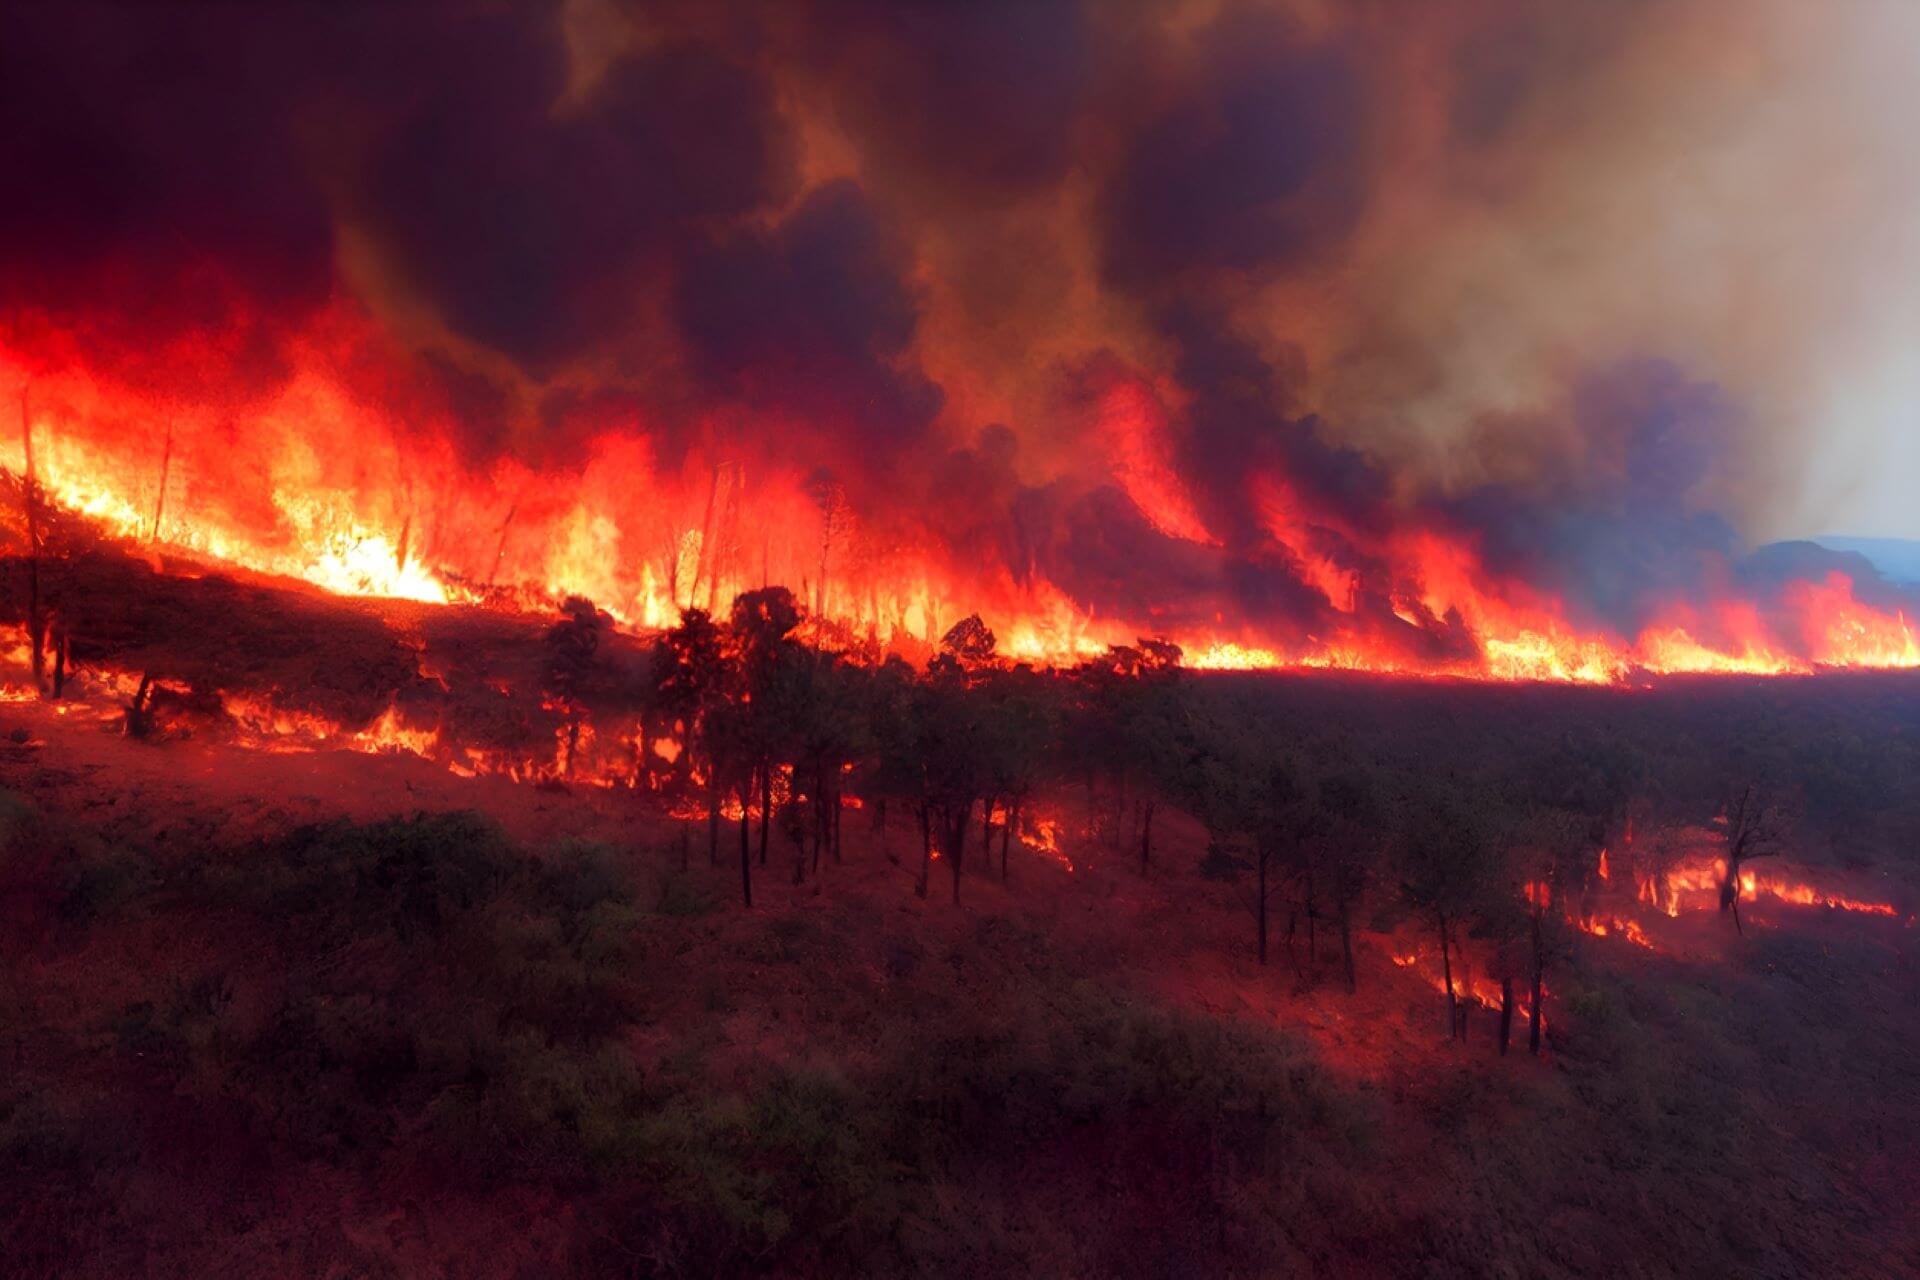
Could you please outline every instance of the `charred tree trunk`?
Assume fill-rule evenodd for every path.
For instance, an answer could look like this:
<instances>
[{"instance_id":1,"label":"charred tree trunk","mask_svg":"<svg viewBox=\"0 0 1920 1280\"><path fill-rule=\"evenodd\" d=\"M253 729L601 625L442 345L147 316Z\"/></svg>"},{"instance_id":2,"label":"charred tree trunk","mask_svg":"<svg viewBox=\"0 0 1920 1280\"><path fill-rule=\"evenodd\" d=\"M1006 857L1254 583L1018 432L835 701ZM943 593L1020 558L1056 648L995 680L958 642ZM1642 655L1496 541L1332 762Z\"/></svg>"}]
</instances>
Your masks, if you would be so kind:
<instances>
[{"instance_id":1,"label":"charred tree trunk","mask_svg":"<svg viewBox=\"0 0 1920 1280\"><path fill-rule=\"evenodd\" d=\"M153 519L148 541L157 541L162 521L166 494L169 477L173 436L173 423L169 420L166 431Z\"/></svg>"},{"instance_id":2,"label":"charred tree trunk","mask_svg":"<svg viewBox=\"0 0 1920 1280\"><path fill-rule=\"evenodd\" d=\"M818 797L809 797L808 806L810 813L807 837L808 845L805 855L811 866L813 874L818 875L820 859L822 816L821 802Z\"/></svg>"},{"instance_id":3,"label":"charred tree trunk","mask_svg":"<svg viewBox=\"0 0 1920 1280\"><path fill-rule=\"evenodd\" d=\"M38 488L31 429L28 393L23 388L20 399L20 410L24 460L23 503L29 541L28 552L28 604L27 617L30 647L31 668L37 693L42 691L45 671L45 621L42 610L40 587L40 559L41 543L38 521Z\"/></svg>"},{"instance_id":4,"label":"charred tree trunk","mask_svg":"<svg viewBox=\"0 0 1920 1280\"><path fill-rule=\"evenodd\" d=\"M811 860L813 874L818 875L822 845L827 835L827 803L824 765L817 764L815 770L815 783L811 800L814 818L811 827Z\"/></svg>"},{"instance_id":5,"label":"charred tree trunk","mask_svg":"<svg viewBox=\"0 0 1920 1280\"><path fill-rule=\"evenodd\" d=\"M128 707L125 729L127 736L143 739L151 733L150 703L153 684L151 673L143 673L135 694Z\"/></svg>"},{"instance_id":6,"label":"charred tree trunk","mask_svg":"<svg viewBox=\"0 0 1920 1280\"><path fill-rule=\"evenodd\" d=\"M962 805L953 816L950 827L949 845L947 855L951 864L952 886L952 902L957 906L960 902L960 886L962 875L965 844L971 809L971 801Z\"/></svg>"},{"instance_id":7,"label":"charred tree trunk","mask_svg":"<svg viewBox=\"0 0 1920 1280\"><path fill-rule=\"evenodd\" d=\"M717 768L709 761L709 777L707 810L709 838L709 865L717 867L721 820L721 793L717 777Z\"/></svg>"},{"instance_id":8,"label":"charred tree trunk","mask_svg":"<svg viewBox=\"0 0 1920 1280\"><path fill-rule=\"evenodd\" d=\"M1438 932L1442 944L1443 972L1448 1016L1450 1039L1460 1039L1461 1022L1452 973L1450 931L1446 917L1442 916L1438 920Z\"/></svg>"},{"instance_id":9,"label":"charred tree trunk","mask_svg":"<svg viewBox=\"0 0 1920 1280\"><path fill-rule=\"evenodd\" d=\"M1001 832L1000 859L1003 886L1008 880L1008 856L1010 843L1019 815L1019 806L1017 801L1011 803L1006 813Z\"/></svg>"},{"instance_id":10,"label":"charred tree trunk","mask_svg":"<svg viewBox=\"0 0 1920 1280\"><path fill-rule=\"evenodd\" d=\"M922 863L916 886L916 895L924 899L928 893L933 845L931 826L931 816L927 805L923 803L918 808L919 823L922 840Z\"/></svg>"},{"instance_id":11,"label":"charred tree trunk","mask_svg":"<svg viewBox=\"0 0 1920 1280\"><path fill-rule=\"evenodd\" d=\"M402 528L395 551L395 569L404 572L409 556L413 514L410 508L403 519Z\"/></svg>"},{"instance_id":12,"label":"charred tree trunk","mask_svg":"<svg viewBox=\"0 0 1920 1280\"><path fill-rule=\"evenodd\" d=\"M744 908L752 907L751 887L752 868L749 813L744 799L751 786L750 781L742 787L743 798L742 811L739 824L739 846Z\"/></svg>"},{"instance_id":13,"label":"charred tree trunk","mask_svg":"<svg viewBox=\"0 0 1920 1280\"><path fill-rule=\"evenodd\" d=\"M772 764L770 760L763 760L760 769L760 799L761 803L758 842L758 861L763 868L766 864L768 854L769 826L772 800L771 779Z\"/></svg>"},{"instance_id":14,"label":"charred tree trunk","mask_svg":"<svg viewBox=\"0 0 1920 1280\"><path fill-rule=\"evenodd\" d=\"M681 824L679 835L680 869L683 873L688 871L690 867L690 832L688 826Z\"/></svg>"},{"instance_id":15,"label":"charred tree trunk","mask_svg":"<svg viewBox=\"0 0 1920 1280\"><path fill-rule=\"evenodd\" d=\"M1727 861L1727 865L1720 891L1720 908L1723 913L1731 912L1737 933L1744 935L1739 912L1739 900L1741 892L1739 873L1740 862L1737 858L1730 856Z\"/></svg>"},{"instance_id":16,"label":"charred tree trunk","mask_svg":"<svg viewBox=\"0 0 1920 1280\"><path fill-rule=\"evenodd\" d=\"M715 554L714 541L714 521L719 492L721 469L719 464L714 465L710 479L710 486L703 519L700 546L696 557L694 578L689 595L689 603L697 605L703 578L710 578L710 566ZM709 609L711 606L711 582L709 581Z\"/></svg>"},{"instance_id":17,"label":"charred tree trunk","mask_svg":"<svg viewBox=\"0 0 1920 1280\"><path fill-rule=\"evenodd\" d=\"M991 795L983 799L983 807L981 825L981 846L984 856L991 860L992 818L995 802Z\"/></svg>"},{"instance_id":18,"label":"charred tree trunk","mask_svg":"<svg viewBox=\"0 0 1920 1280\"><path fill-rule=\"evenodd\" d=\"M1150 797L1144 804L1141 832L1140 854L1142 875L1149 871L1152 850L1151 839L1152 825L1156 803Z\"/></svg>"},{"instance_id":19,"label":"charred tree trunk","mask_svg":"<svg viewBox=\"0 0 1920 1280\"><path fill-rule=\"evenodd\" d=\"M1540 908L1536 906L1532 920L1532 959L1530 975L1531 1001L1529 1012L1529 1053L1537 1057L1541 1051L1542 1029L1542 1005L1544 958L1544 939Z\"/></svg>"},{"instance_id":20,"label":"charred tree trunk","mask_svg":"<svg viewBox=\"0 0 1920 1280\"><path fill-rule=\"evenodd\" d=\"M1502 974L1502 1000L1499 1023L1499 1051L1502 1056L1508 1055L1510 1045L1512 1022L1513 988L1511 975Z\"/></svg>"},{"instance_id":21,"label":"charred tree trunk","mask_svg":"<svg viewBox=\"0 0 1920 1280\"><path fill-rule=\"evenodd\" d=\"M517 504L510 505L500 529L495 555L486 585L489 589L494 586L504 557L505 546L511 526L517 512Z\"/></svg>"}]
</instances>

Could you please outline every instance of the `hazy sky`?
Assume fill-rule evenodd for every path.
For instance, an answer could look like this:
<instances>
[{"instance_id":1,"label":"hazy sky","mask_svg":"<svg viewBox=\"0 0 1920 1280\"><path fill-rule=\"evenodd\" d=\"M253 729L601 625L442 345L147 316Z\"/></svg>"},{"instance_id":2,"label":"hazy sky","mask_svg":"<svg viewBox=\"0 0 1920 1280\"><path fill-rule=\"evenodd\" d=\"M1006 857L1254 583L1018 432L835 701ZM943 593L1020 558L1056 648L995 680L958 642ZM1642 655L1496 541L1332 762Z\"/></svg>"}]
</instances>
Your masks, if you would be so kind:
<instances>
[{"instance_id":1,"label":"hazy sky","mask_svg":"<svg viewBox=\"0 0 1920 1280\"><path fill-rule=\"evenodd\" d=\"M1330 398L1365 414L1424 420L1445 440L1488 410L1524 409L1563 364L1637 350L1671 359L1725 389L1745 415L1715 467L1725 505L1755 539L1837 532L1920 537L1913 483L1920 464L1920 148L1920 6L1900 0L1716 0L1611 7L1640 17L1613 34L1617 52L1585 63L1506 145L1511 162L1491 176L1499 198L1420 200L1418 217L1433 230L1357 259L1365 299L1346 338L1363 355L1388 335L1412 334L1435 353L1430 381L1380 381L1378 363L1356 362L1351 383L1331 382ZM1459 172L1437 187L1458 192Z\"/></svg>"}]
</instances>

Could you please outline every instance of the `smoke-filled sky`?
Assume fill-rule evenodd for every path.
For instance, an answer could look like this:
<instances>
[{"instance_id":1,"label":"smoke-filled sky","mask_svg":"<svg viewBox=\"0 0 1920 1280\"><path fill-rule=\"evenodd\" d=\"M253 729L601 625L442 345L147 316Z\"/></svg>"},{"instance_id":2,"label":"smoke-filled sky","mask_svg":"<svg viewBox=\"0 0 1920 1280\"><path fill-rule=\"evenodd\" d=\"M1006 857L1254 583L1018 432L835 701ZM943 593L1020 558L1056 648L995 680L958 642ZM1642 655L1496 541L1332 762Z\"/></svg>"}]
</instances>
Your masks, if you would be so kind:
<instances>
[{"instance_id":1,"label":"smoke-filled sky","mask_svg":"<svg viewBox=\"0 0 1920 1280\"><path fill-rule=\"evenodd\" d=\"M1631 619L1649 586L1679 588L1765 539L1835 532L1918 536L1920 361L1920 150L1911 145L1920 8L1900 0L1435 0L975 0L963 4L884 0L119 6L15 1L0 22L0 325L172 398L284 379L286 343L346 307L368 322L340 373L368 393L455 426L463 456L563 468L609 422L646 435L661 452L741 447L832 476L857 507L909 500L952 549L1039 567L1090 608L1162 607L1168 582L1205 578L1249 613L1297 614L1303 579L1254 550L1286 509L1299 544L1359 543L1406 513L1473 532L1489 558L1606 616Z\"/></svg>"}]
</instances>

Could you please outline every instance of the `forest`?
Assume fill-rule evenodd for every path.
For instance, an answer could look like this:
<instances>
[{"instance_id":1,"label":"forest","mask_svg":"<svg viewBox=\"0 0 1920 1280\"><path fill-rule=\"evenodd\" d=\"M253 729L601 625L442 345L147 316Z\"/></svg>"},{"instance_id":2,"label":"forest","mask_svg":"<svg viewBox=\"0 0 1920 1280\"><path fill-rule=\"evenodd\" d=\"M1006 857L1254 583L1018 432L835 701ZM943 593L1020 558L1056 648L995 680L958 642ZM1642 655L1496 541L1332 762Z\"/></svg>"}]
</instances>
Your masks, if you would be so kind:
<instances>
[{"instance_id":1,"label":"forest","mask_svg":"<svg viewBox=\"0 0 1920 1280\"><path fill-rule=\"evenodd\" d=\"M401 749L267 750L218 707L239 692L157 676L89 720L81 703L14 702L3 758L7 973L0 1139L13 1194L0 1223L10 1274L583 1275L1089 1273L1618 1274L1617 1234L1636 1233L1626 1272L1898 1274L1914 1261L1911 1091L1897 1086L1920 1043L1910 963L1918 701L1901 673L1767 680L1696 678L1625 688L1190 671L1152 638L1065 670L1008 662L976 618L952 626L923 666L831 644L789 592L773 587L637 643L583 600L526 643L552 760L535 774L462 772Z\"/></svg>"}]
</instances>

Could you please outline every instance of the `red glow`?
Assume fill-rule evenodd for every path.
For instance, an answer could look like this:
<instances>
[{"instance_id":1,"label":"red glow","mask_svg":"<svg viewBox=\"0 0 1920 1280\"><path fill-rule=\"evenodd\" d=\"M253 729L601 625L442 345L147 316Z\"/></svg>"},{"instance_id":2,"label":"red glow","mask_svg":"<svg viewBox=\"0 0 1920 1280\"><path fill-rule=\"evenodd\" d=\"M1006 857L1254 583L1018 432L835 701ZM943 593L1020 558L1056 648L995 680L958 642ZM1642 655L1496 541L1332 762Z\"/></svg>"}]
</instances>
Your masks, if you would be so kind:
<instances>
[{"instance_id":1,"label":"red glow","mask_svg":"<svg viewBox=\"0 0 1920 1280\"><path fill-rule=\"evenodd\" d=\"M991 558L956 556L905 512L852 512L808 489L808 478L750 458L657 458L646 423L625 419L578 423L579 448L564 464L537 469L504 452L480 468L461 459L461 423L443 406L378 403L331 371L379 364L365 321L341 306L287 346L293 374L264 392L177 402L94 371L71 335L40 335L32 351L0 349L0 382L22 388L41 483L52 500L155 548L304 580L335 592L439 602L587 596L629 627L662 627L687 606L722 607L739 591L778 581L793 585L813 611L882 646L925 646L966 613L980 613L1010 658L1068 664L1144 633L1170 633L1195 668L1331 668L1521 680L1618 682L1661 672L1800 673L1831 666L1920 667L1920 641L1906 617L1865 604L1844 573L1790 587L1774 615L1731 597L1704 608L1679 605L1635 637L1573 624L1560 601L1488 570L1468 535L1431 528L1352 529L1279 475L1249 480L1277 556L1326 601L1332 624L1316 635L1265 633L1221 617L1214 629L1160 627L1154 618L1093 617L1043 574L1016 580ZM1113 474L1153 526L1173 538L1209 545L1214 541L1172 464L1161 397L1125 383L1106 392L1097 408ZM1388 574L1395 616L1367 616L1357 609L1360 574L1320 532L1329 529ZM185 340L161 354L187 369L216 373L235 353ZM23 434L0 457L22 468Z\"/></svg>"}]
</instances>

